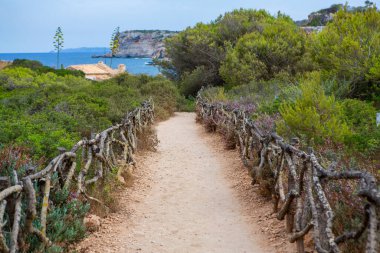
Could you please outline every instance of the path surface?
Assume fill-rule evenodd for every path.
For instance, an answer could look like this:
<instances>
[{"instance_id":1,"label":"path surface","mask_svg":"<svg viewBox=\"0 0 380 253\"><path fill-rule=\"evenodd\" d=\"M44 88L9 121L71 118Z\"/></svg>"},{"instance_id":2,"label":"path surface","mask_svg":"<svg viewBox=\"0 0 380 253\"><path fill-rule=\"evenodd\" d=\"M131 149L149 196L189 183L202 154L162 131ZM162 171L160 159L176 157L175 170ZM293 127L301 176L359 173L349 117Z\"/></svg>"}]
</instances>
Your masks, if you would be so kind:
<instances>
[{"instance_id":1,"label":"path surface","mask_svg":"<svg viewBox=\"0 0 380 253\"><path fill-rule=\"evenodd\" d=\"M191 113L179 113L167 121L160 123L157 128L158 137L160 141L158 152L149 154L140 161L137 178L132 189L127 189L121 200L121 210L104 221L100 230L82 242L79 246L80 252L111 252L182 253L189 252L193 253L262 252L277 252L268 246L263 235L254 232L259 230L258 225L248 224L239 200L234 193L226 174L229 165L224 162L225 158L222 153L216 152L202 126L195 123L195 115Z\"/></svg>"}]
</instances>

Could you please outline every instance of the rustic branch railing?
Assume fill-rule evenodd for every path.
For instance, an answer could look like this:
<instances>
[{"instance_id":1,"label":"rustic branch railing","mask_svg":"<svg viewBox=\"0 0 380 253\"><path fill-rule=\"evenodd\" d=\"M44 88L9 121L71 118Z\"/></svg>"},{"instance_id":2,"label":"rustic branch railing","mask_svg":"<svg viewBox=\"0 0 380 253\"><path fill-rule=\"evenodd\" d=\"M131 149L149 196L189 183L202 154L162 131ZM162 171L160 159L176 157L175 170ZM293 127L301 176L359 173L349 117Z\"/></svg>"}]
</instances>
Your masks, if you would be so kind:
<instances>
[{"instance_id":1,"label":"rustic branch railing","mask_svg":"<svg viewBox=\"0 0 380 253\"><path fill-rule=\"evenodd\" d=\"M379 187L374 176L365 171L352 170L342 171L335 171L333 163L327 170L321 165L310 147L306 153L299 149L298 139L293 139L291 144L286 143L283 139L275 133L264 135L244 111L237 109L233 110L228 108L223 103L210 103L202 97L201 91L197 98L197 117L204 123L209 125L211 129L221 128L233 130L243 163L248 168L253 179L253 184L269 173L273 183L272 196L274 200L274 211L277 215L277 219L282 220L286 217L287 230L290 234L289 242L297 244L298 253L304 252L304 236L313 229L313 239L316 251L320 253L332 252L336 253L341 252L339 245L348 240L358 240L367 230L367 236L365 252L374 253L378 252L380 192ZM348 231L338 236L333 233L334 212L329 202L324 186L331 180L358 180L360 184L357 194L364 200L364 217L361 227L356 231Z\"/></svg>"},{"instance_id":2,"label":"rustic branch railing","mask_svg":"<svg viewBox=\"0 0 380 253\"><path fill-rule=\"evenodd\" d=\"M118 176L125 167L120 164L134 165L135 161L133 155L136 149L137 141L137 132L151 125L154 119L154 113L153 102L145 102L139 107L128 113L121 123L113 126L103 131L90 140L84 139L75 144L70 151L63 151L56 157L43 169L32 174L30 173L19 179L14 169L12 179L8 178L2 179L6 182L13 181L13 185L9 185L0 192L0 252L9 252L14 253L19 251L20 228L28 233L34 234L46 245L52 245L51 241L46 235L46 230L49 225L46 221L48 210L49 200L49 196L51 189L51 177L54 173L58 173L60 183L55 190L60 190L65 189L75 193L77 197L81 195L85 198L98 202L101 201L89 196L86 192L86 186L94 183L105 176L112 168L119 167ZM7 215L12 218L11 242L7 244L2 228L4 225L3 219L8 210L12 210L12 214ZM43 187L42 191L43 195L41 209L39 213L40 229L33 227L33 221L38 218L37 203L35 184L37 182ZM26 207L22 206L22 199L26 200ZM25 212L25 221L21 222L21 217ZM10 202L14 203L12 207L7 209ZM87 178L88 175L92 175L92 178ZM73 185L73 181L77 182Z\"/></svg>"}]
</instances>

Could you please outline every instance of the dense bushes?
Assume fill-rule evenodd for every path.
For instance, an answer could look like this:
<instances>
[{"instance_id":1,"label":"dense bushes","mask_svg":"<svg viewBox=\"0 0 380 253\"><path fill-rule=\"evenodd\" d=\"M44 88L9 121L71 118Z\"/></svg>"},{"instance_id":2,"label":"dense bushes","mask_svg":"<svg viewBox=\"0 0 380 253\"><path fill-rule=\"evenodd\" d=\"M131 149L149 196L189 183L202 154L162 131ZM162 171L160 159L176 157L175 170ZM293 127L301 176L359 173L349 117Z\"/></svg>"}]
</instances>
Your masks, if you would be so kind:
<instances>
[{"instance_id":1,"label":"dense bushes","mask_svg":"<svg viewBox=\"0 0 380 253\"><path fill-rule=\"evenodd\" d=\"M275 21L263 25L262 30L256 31L245 35L239 39L235 47L228 51L226 58L220 69L220 73L224 80L229 84L235 85L247 83L253 80L268 80L275 77L279 72L285 72L293 75L301 70L299 64L305 53L305 45L306 41L305 36L299 28L287 17L280 16Z\"/></svg>"},{"instance_id":2,"label":"dense bushes","mask_svg":"<svg viewBox=\"0 0 380 253\"><path fill-rule=\"evenodd\" d=\"M345 143L354 151L358 151L364 155L373 154L377 154L374 152L379 151L380 143L380 127L376 125L376 109L371 103L354 99L346 99L341 102L344 114L345 120L350 128L352 133L346 139Z\"/></svg>"},{"instance_id":3,"label":"dense bushes","mask_svg":"<svg viewBox=\"0 0 380 253\"><path fill-rule=\"evenodd\" d=\"M199 66L191 72L187 72L183 73L182 78L179 84L180 91L184 94L189 95L195 95L199 89L203 86L208 85L210 85L208 73L207 68L206 70L204 66Z\"/></svg>"},{"instance_id":4,"label":"dense bushes","mask_svg":"<svg viewBox=\"0 0 380 253\"><path fill-rule=\"evenodd\" d=\"M294 137L299 137L301 149L306 150L308 146L312 146L321 163L333 171L341 172L355 168L368 171L378 179L380 178L380 127L376 123L376 113L380 112L379 65L380 53L379 33L380 13L374 8L370 7L357 12L339 11L323 32L306 36L293 41L304 43L304 54L291 64L291 68L281 68L282 57L287 60L296 59L292 46L288 38L292 38L290 33L285 34L275 33L279 39L273 43L263 27L262 31L249 33L242 36L234 46L226 42L228 48L225 59L221 64L220 73L224 80L223 87L210 87L202 90L202 97L211 102L218 101L230 109L239 109L252 118L260 131L267 134L276 130L287 142ZM340 234L344 231L354 231L360 229L364 220L362 211L358 207L362 205L357 198L359 186L345 180L341 182L331 181L321 181L328 200L335 213L334 220L334 233ZM364 239L359 239L340 245L343 252L358 252L363 249ZM237 136L228 129L219 129L225 137L228 148L235 148ZM205 122L207 129L215 131L215 121L210 120ZM280 69L277 73L269 74L269 68ZM273 29L272 24L278 22L278 18L269 26L268 33ZM255 160L252 169L262 161ZM267 184L263 183L260 188L266 189ZM274 175L265 175L265 179L269 178ZM267 159L271 164L275 160ZM266 145L266 140L261 144ZM218 118L218 114L213 115ZM286 58L287 53L290 57Z\"/></svg>"},{"instance_id":5,"label":"dense bushes","mask_svg":"<svg viewBox=\"0 0 380 253\"><path fill-rule=\"evenodd\" d=\"M380 32L380 12L372 5L367 3L366 7L354 8L337 4L323 11L336 13L333 20L329 21L325 29L317 34L306 34L286 15L278 13L275 17L262 10L237 10L227 13L208 24L200 23L167 40L166 44L171 61L161 63L161 67L171 73L185 96L194 95L203 86L223 86L225 89L207 89L204 94L213 100L223 101L232 105L251 106L255 107L252 117L262 119L270 117L275 123L277 131L287 137L299 136L305 143L320 146L333 144L341 153L343 145L345 155L352 154L361 157L376 156L380 150L379 135L379 128L376 124L376 114L380 107Z\"/></svg>"},{"instance_id":6,"label":"dense bushes","mask_svg":"<svg viewBox=\"0 0 380 253\"><path fill-rule=\"evenodd\" d=\"M170 60L158 62L164 74L177 82L185 96L194 96L201 86L225 86L229 87L248 83L253 80L269 80L277 76L286 74L293 75L314 69L315 65L310 58L310 53L307 47L307 38L305 33L287 16L281 13L274 17L264 10L241 9L226 13L209 24L199 23L195 26L187 29L177 35L166 40L167 52Z\"/></svg>"},{"instance_id":7,"label":"dense bushes","mask_svg":"<svg viewBox=\"0 0 380 253\"><path fill-rule=\"evenodd\" d=\"M380 102L380 14L376 8L368 8L366 11L353 13L342 10L337 13L334 18L321 33L314 36L311 48L313 57L319 64L327 78L334 78L338 79L338 85L335 86L335 91L341 87L340 82L348 82L345 91L341 92L343 96L376 101Z\"/></svg>"},{"instance_id":8,"label":"dense bushes","mask_svg":"<svg viewBox=\"0 0 380 253\"><path fill-rule=\"evenodd\" d=\"M52 191L50 195L49 208L47 219L48 225L47 235L56 245L47 249L43 247L36 235L32 234L28 236L21 236L19 237L24 249L28 249L28 252L63 252L63 247L69 243L77 241L84 237L86 230L83 224L83 219L89 208L89 204L81 201L73 196L69 197L70 193L66 190L61 190L57 191ZM31 170L35 170L44 163L42 159L38 160L32 159L29 154L29 150L25 148L12 146L0 147L0 177L7 177L12 174L13 170L17 171L19 179L26 176ZM13 212L8 210L4 216L2 228L2 232L9 243L11 234L7 231L12 231L12 218L9 214ZM51 177L52 180L51 184L53 187L58 184L58 173L57 170ZM38 190L40 189L35 183L34 187L37 194L37 198L41 199L44 194ZM8 207L12 208L14 204L13 198L7 198ZM39 229L41 228L40 220L35 220L34 226ZM41 211L41 201L37 201L36 208ZM22 219L25 219L25 213L22 213ZM4 184L2 184L0 189L4 190ZM26 204L25 196L22 203Z\"/></svg>"},{"instance_id":9,"label":"dense bushes","mask_svg":"<svg viewBox=\"0 0 380 253\"><path fill-rule=\"evenodd\" d=\"M126 74L104 82L93 82L71 75L59 76L52 72L40 73L28 68L14 66L0 71L0 130L0 145L6 145L11 143L29 147L33 156L51 158L57 154L57 147L69 148L73 143L83 137L89 138L91 134L99 131L119 121L124 116L125 112L139 105L143 100L151 98L157 100L156 107L158 117L163 119L171 115L176 107L176 102L179 96L176 87L170 82L161 77L135 76Z\"/></svg>"},{"instance_id":10,"label":"dense bushes","mask_svg":"<svg viewBox=\"0 0 380 253\"><path fill-rule=\"evenodd\" d=\"M160 119L165 119L171 115L177 107L177 102L181 99L177 87L170 81L161 76L153 77L145 75L130 75L126 73L109 80L101 82L97 82L86 80L80 75L64 70L52 70L35 61L17 60L14 64L0 71L0 176L9 176L15 168L20 178L25 177L26 170L32 168L39 170L45 166L48 161L59 153L58 148L70 148L78 141L83 138L90 138L95 134L120 121L128 111L140 105L142 101L152 98L155 102L156 116ZM62 252L67 244L79 240L85 236L86 230L83 224L83 218L89 210L89 204L66 190L51 192L49 204L47 236L51 239L55 246L46 249L33 234L25 238L25 246L29 252ZM104 181L102 186L86 193L96 196L107 204L113 202L110 197L111 183L114 188L117 170L112 170ZM60 184L57 171L52 176L52 186ZM11 231L11 222L3 226L3 231ZM44 196L37 189L41 189L35 185L38 196ZM41 224L33 224L38 229Z\"/></svg>"},{"instance_id":11,"label":"dense bushes","mask_svg":"<svg viewBox=\"0 0 380 253\"><path fill-rule=\"evenodd\" d=\"M336 145L344 144L344 151L350 153L355 153L356 156L365 156L374 155L374 152L379 151L380 145L380 127L376 127L376 108L371 103L354 99L348 99L338 100L332 95L325 95L319 76L312 75L312 77L302 81L299 87L299 93L294 101L290 100L283 100L279 108L283 121L279 121L277 130L284 136L297 136L306 141L308 145L312 144L323 145L326 140Z\"/></svg>"},{"instance_id":12,"label":"dense bushes","mask_svg":"<svg viewBox=\"0 0 380 253\"><path fill-rule=\"evenodd\" d=\"M229 48L233 47L243 35L256 31L261 31L266 23L272 22L276 19L264 10L248 10L240 9L225 14L209 24L198 23L195 27L187 29L172 38L167 39L166 43L167 51L170 61L158 62L164 73L170 78L181 83L182 89L185 95L195 95L198 88L202 85L222 85L224 81L219 73L220 67Z\"/></svg>"},{"instance_id":13,"label":"dense bushes","mask_svg":"<svg viewBox=\"0 0 380 253\"><path fill-rule=\"evenodd\" d=\"M276 131L281 135L287 138L299 137L303 144L318 147L331 146L341 156L348 156L360 160L364 158L375 158L372 162L365 164L371 167L376 164L376 156L380 150L380 127L376 126L376 109L372 103L353 99L346 99L340 100L331 95L326 94L324 88L319 72L315 72L297 81L278 79L266 81L253 81L248 84L237 86L229 90L216 87L208 88L203 91L203 96L212 102L219 101L236 108L242 108L251 114L252 118L261 122L256 123L263 126L263 130ZM273 123L268 124L269 120Z\"/></svg>"},{"instance_id":14,"label":"dense bushes","mask_svg":"<svg viewBox=\"0 0 380 253\"><path fill-rule=\"evenodd\" d=\"M34 71L39 74L46 73L53 73L59 76L73 75L74 76L83 77L85 76L83 72L82 71L65 69L55 69L44 65L38 61L22 59L15 59L9 67L10 68L17 68L21 67L28 68Z\"/></svg>"},{"instance_id":15,"label":"dense bushes","mask_svg":"<svg viewBox=\"0 0 380 253\"><path fill-rule=\"evenodd\" d=\"M147 83L141 87L141 94L144 96L148 96L152 97L156 105L157 105L156 110L157 115L162 119L165 119L172 115L176 109L179 95L178 91L171 81L162 79L164 80L160 80L152 81Z\"/></svg>"},{"instance_id":16,"label":"dense bushes","mask_svg":"<svg viewBox=\"0 0 380 253\"><path fill-rule=\"evenodd\" d=\"M195 95L201 86L223 86L230 87L249 83L253 80L257 81L270 80L284 74L297 78L304 73L310 71L321 70L321 80L328 95L333 95L339 99L344 98L355 98L374 101L379 106L380 89L379 85L380 81L380 37L379 33L380 15L376 8L371 5L358 8L337 5L333 7L335 16L321 33L317 34L306 35L290 18L280 13L275 17L263 10L237 10L224 14L208 24L200 23L193 27L187 29L166 41L167 52L170 60L159 62L164 74L178 83L184 95Z\"/></svg>"},{"instance_id":17,"label":"dense bushes","mask_svg":"<svg viewBox=\"0 0 380 253\"><path fill-rule=\"evenodd\" d=\"M335 99L333 96L326 96L318 78L315 77L308 80L302 81L299 87L300 89L300 95L293 101L284 101L279 108L284 124L279 124L278 130L281 135L303 137L307 144L312 147L314 143L320 144L327 138L332 140L337 143L342 143L346 137L350 135L349 129L343 118L343 112L340 104Z\"/></svg>"},{"instance_id":18,"label":"dense bushes","mask_svg":"<svg viewBox=\"0 0 380 253\"><path fill-rule=\"evenodd\" d=\"M194 29L190 28L167 40L167 48L168 54L171 58L170 62L158 62L164 70L164 73L170 73L167 69L175 71L175 75L167 76L177 81L182 80L185 73L190 73L199 66L203 66L204 69L207 70L209 78L208 82L211 83L221 84L221 80L218 75L218 71L222 55L223 55L222 49L215 44L214 41L215 26L202 24L201 23L196 25Z\"/></svg>"}]
</instances>

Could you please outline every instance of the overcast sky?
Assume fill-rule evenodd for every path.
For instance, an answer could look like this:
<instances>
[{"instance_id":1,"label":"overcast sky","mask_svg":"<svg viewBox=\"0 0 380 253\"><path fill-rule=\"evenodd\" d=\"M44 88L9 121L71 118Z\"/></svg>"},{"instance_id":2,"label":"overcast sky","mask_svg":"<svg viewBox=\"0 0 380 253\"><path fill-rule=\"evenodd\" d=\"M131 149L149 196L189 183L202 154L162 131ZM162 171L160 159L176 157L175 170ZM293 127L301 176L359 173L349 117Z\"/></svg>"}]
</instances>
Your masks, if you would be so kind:
<instances>
[{"instance_id":1,"label":"overcast sky","mask_svg":"<svg viewBox=\"0 0 380 253\"><path fill-rule=\"evenodd\" d=\"M181 30L198 22L208 22L218 17L219 15L237 8L264 8L274 15L279 10L289 15L296 20L305 19L310 12L327 7L340 1L320 0L307 1L302 0L220 0L84 0L0 0L0 53L13 52L46 52L52 50L52 39L57 27L61 26L64 32L65 48L107 46L112 32L116 26L120 26L121 30L142 29L156 29ZM363 5L364 0L349 0L348 4L354 6ZM376 5L379 6L380 0L375 0Z\"/></svg>"}]
</instances>

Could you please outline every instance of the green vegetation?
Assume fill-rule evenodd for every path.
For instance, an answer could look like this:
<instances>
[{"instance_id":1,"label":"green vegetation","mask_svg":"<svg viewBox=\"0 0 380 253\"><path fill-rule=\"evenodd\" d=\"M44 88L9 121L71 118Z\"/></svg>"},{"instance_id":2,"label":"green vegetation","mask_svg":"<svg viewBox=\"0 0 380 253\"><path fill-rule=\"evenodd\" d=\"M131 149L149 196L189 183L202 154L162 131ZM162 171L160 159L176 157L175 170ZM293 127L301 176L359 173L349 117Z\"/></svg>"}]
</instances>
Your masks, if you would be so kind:
<instances>
[{"instance_id":1,"label":"green vegetation","mask_svg":"<svg viewBox=\"0 0 380 253\"><path fill-rule=\"evenodd\" d=\"M338 94L341 97L350 97L380 102L380 13L374 8L370 8L364 12L350 13L344 10L338 12L332 22L319 34L314 36L311 48L313 57L321 68L325 78L336 80L332 86L330 92ZM346 85L340 83L345 81Z\"/></svg>"},{"instance_id":2,"label":"green vegetation","mask_svg":"<svg viewBox=\"0 0 380 253\"><path fill-rule=\"evenodd\" d=\"M264 12L251 10L240 10L228 13L209 24L200 24L181 33L167 41L169 55L177 60L162 63L163 68L171 71L169 77L176 77L179 86L185 95L194 94L199 87L209 86L202 91L202 97L212 102L223 103L227 108L244 110L255 122L257 126L265 135L275 131L287 141L298 136L302 150L310 146L317 152L321 162L325 165L336 163L338 171L352 168L365 170L380 178L380 126L376 126L376 113L380 113L380 40L380 12L368 2L366 8L350 10L346 7L337 11L339 6L333 6L337 12L322 32L307 35L287 17L281 14L274 17ZM356 230L363 219L363 214L356 204L359 200L355 196L357 187L346 182L341 184L335 183L324 186L327 197L336 212L334 221L336 234L340 234L345 230ZM218 28L223 21L238 18L249 20L248 15L262 13L261 17L249 22L256 25L254 29L234 33L234 40L226 38ZM178 49L194 48L200 45L190 34L196 34L211 30L214 39L202 39L202 51L198 52L188 51L185 55ZM342 252L361 252L364 244L363 239L342 244ZM220 129L226 140L226 148L236 148L235 135L228 129ZM209 61L196 61L208 55L212 56L213 64L219 71L210 72ZM206 122L206 127L210 130L215 130L215 122ZM223 39L217 43L215 38ZM235 25L231 31L237 31Z\"/></svg>"},{"instance_id":3,"label":"green vegetation","mask_svg":"<svg viewBox=\"0 0 380 253\"><path fill-rule=\"evenodd\" d=\"M201 87L208 86L203 95L210 100L224 103L233 108L244 108L264 132L276 131L285 138L300 137L302 147L309 145L326 155L326 159L337 160L345 169L354 165L372 172L378 170L380 147L380 127L376 125L376 113L380 111L380 12L368 2L366 7L355 11L344 8L339 10L323 31L317 34L306 35L287 15L279 13L274 17L264 10L237 10L227 13L208 24L199 23L167 39L166 44L169 60L159 62L163 74L167 77L123 74L104 82L95 82L84 79L82 72L46 67L35 61L17 60L0 71L0 158L10 163L0 164L1 174L10 164L20 170L26 167L9 159L8 150L17 150L25 164L34 163L39 168L51 158L57 155L59 147L69 148L77 141L98 132L119 121L127 111L137 106L145 99L153 98L157 117L161 119L167 118L177 109L188 111L194 110L194 97ZM60 196L68 193L54 193L54 208L48 218L54 224L51 231L47 231L54 242L75 241L84 236L83 225L75 222L86 214L88 205L74 201L60 202ZM33 249L38 250L40 245L33 245ZM29 238L31 244L36 240ZM58 248L51 251L60 252Z\"/></svg>"},{"instance_id":4,"label":"green vegetation","mask_svg":"<svg viewBox=\"0 0 380 253\"><path fill-rule=\"evenodd\" d=\"M272 117L272 127L285 137L300 137L305 144L320 147L332 144L340 155L359 160L376 157L380 150L380 129L376 125L375 119L380 107L380 46L380 12L370 3L361 9L338 5L319 11L323 13L336 13L333 19L321 33L307 35L287 16L281 13L273 16L263 10L237 10L227 13L208 24L200 23L166 40L167 50L171 61L160 62L163 73L169 78L175 81L185 96L194 96L202 86L219 86L225 89L209 89L205 91L212 99L252 107L252 118L265 118ZM366 164L367 167L374 167L376 159L372 165Z\"/></svg>"},{"instance_id":5,"label":"green vegetation","mask_svg":"<svg viewBox=\"0 0 380 253\"><path fill-rule=\"evenodd\" d=\"M144 75L137 76L125 74L103 82L93 82L77 76L77 72L66 70L65 75L60 76L56 72L63 74L60 70L44 73L46 68L35 67L29 68L12 66L0 71L0 129L0 145L16 144L29 148L32 155L38 158L44 157L48 159L54 157L58 152L57 147L69 148L74 143L84 137L89 138L92 133L98 132L119 121L127 111L139 105L142 101L151 97L156 101L157 117L166 118L171 115L176 108L176 102L179 96L176 87L169 81L162 77L151 77ZM35 66L33 62L23 62ZM21 61L16 61L17 65Z\"/></svg>"},{"instance_id":6,"label":"green vegetation","mask_svg":"<svg viewBox=\"0 0 380 253\"><path fill-rule=\"evenodd\" d=\"M268 80L274 78L276 75L286 73L290 75L297 73L303 72L305 69L303 58L305 57L305 52L306 36L287 16L280 15L276 20L263 25L263 30L249 33L241 37L237 42L236 46L230 49L220 69L220 73L224 80L229 84L236 85L249 82L253 80Z\"/></svg>"},{"instance_id":7,"label":"green vegetation","mask_svg":"<svg viewBox=\"0 0 380 253\"><path fill-rule=\"evenodd\" d=\"M341 144L344 144L340 151L349 155L353 155L360 159L364 157L375 157L380 148L380 127L376 127L376 109L371 102L362 101L357 99L346 99L338 100L332 95L326 95L324 90L318 73L314 73L310 77L300 82L299 88L299 92L294 98L294 100L286 99L280 103L279 111L283 119L278 121L277 130L282 136L295 136L299 137L309 145L314 146L323 145L328 143L333 144L337 147Z\"/></svg>"},{"instance_id":8,"label":"green vegetation","mask_svg":"<svg viewBox=\"0 0 380 253\"><path fill-rule=\"evenodd\" d=\"M185 104L186 100L180 96L177 88L172 82L161 76L133 75L126 73L102 82L96 82L85 79L82 72L61 69L57 70L43 66L40 62L25 60L15 60L13 64L0 71L0 176L9 176L15 168L20 178L26 175L28 168L32 167L38 170L42 169L52 158L59 154L58 148L71 148L75 143L83 138L88 138L112 125L121 121L127 112L139 106L145 100L152 98L155 103L156 119L166 119L175 111L179 102ZM47 235L56 245L46 250L34 234L24 240L29 252L63 252L68 243L72 243L84 237L86 232L83 222L83 218L89 209L89 205L76 197L74 193L66 191L52 193L49 204L48 227ZM110 193L110 185L115 186L117 169L105 178L102 187L89 192L111 206L112 200ZM52 185L59 184L57 171L52 176ZM2 230L9 231L12 223L8 223ZM34 224L38 229L41 224Z\"/></svg>"},{"instance_id":9,"label":"green vegetation","mask_svg":"<svg viewBox=\"0 0 380 253\"><path fill-rule=\"evenodd\" d=\"M49 203L49 212L47 218L48 225L47 235L55 245L46 249L40 242L40 239L33 234L21 238L23 247L20 251L35 252L64 252L64 248L68 244L79 240L85 236L86 230L83 224L83 219L89 208L89 204L77 199L76 196L66 190L51 191ZM31 158L29 154L29 150L25 148L12 146L9 145L0 149L0 177L9 176L15 170L20 178L24 177L33 170L37 169L43 162L43 160L36 160ZM11 236L9 232L12 228L12 217L5 215L2 230L5 236L6 241L9 243ZM59 184L58 173L57 171L51 176L51 185L55 186ZM39 190L37 182L34 186L38 199L42 199L43 195ZM40 219L35 219L33 226L38 229L41 229ZM36 208L41 211L41 201L37 201ZM14 204L13 198L6 199L10 205ZM23 206L27 203L26 199L24 194L23 201ZM22 219L25 219L25 213L22 213Z\"/></svg>"},{"instance_id":10,"label":"green vegetation","mask_svg":"<svg viewBox=\"0 0 380 253\"><path fill-rule=\"evenodd\" d=\"M196 91L202 86L207 85L221 85L225 82L219 73L219 69L225 58L228 48L232 47L236 44L240 37L248 33L262 29L264 23L274 22L274 18L264 10L245 10L241 9L225 14L209 24L198 23L194 28L189 28L182 32L166 40L167 51L171 61L159 62L164 74L171 79L179 82L182 90L185 95L196 95Z\"/></svg>"},{"instance_id":11,"label":"green vegetation","mask_svg":"<svg viewBox=\"0 0 380 253\"><path fill-rule=\"evenodd\" d=\"M171 60L158 62L164 75L177 82L183 94L187 96L194 96L202 86L218 86L222 85L230 87L247 83L253 80L268 80L280 75L288 74L293 75L314 69L314 65L310 58L310 53L307 47L307 40L306 36L289 17L281 13L275 17L263 10L250 10L240 9L225 14L209 24L200 23L166 40L167 51Z\"/></svg>"},{"instance_id":12,"label":"green vegetation","mask_svg":"<svg viewBox=\"0 0 380 253\"><path fill-rule=\"evenodd\" d=\"M47 221L48 225L47 236L49 238L53 238L54 245L46 249L40 244L40 240L33 235L27 238L28 242L31 245L27 252L44 252L45 249L48 252L64 252L65 247L64 246L77 241L85 237L86 233L86 229L83 223L83 220L90 208L89 203L84 203L77 199L68 200L69 191L62 192L60 191L52 193L50 202L52 203L51 210L48 214ZM54 176L58 179L58 175Z\"/></svg>"},{"instance_id":13,"label":"green vegetation","mask_svg":"<svg viewBox=\"0 0 380 253\"><path fill-rule=\"evenodd\" d=\"M335 99L333 96L326 96L318 78L314 77L309 80L302 81L299 86L300 92L299 96L296 97L294 101L284 101L280 106L279 111L284 121L278 125L278 131L281 135L290 136L296 136L300 137L306 141L308 146L313 146L314 142L317 144L322 143L324 139L328 138L337 143L343 142L345 138L349 136L350 132L346 122L343 119L343 111L340 104Z\"/></svg>"},{"instance_id":14,"label":"green vegetation","mask_svg":"<svg viewBox=\"0 0 380 253\"><path fill-rule=\"evenodd\" d=\"M63 76L70 75L79 77L83 77L85 76L83 72L81 71L76 70L56 69L46 66L39 62L38 61L21 59L14 59L12 63L8 68L16 68L20 67L27 68L32 70L38 74L48 73L50 72L55 74L58 76Z\"/></svg>"}]
</instances>

